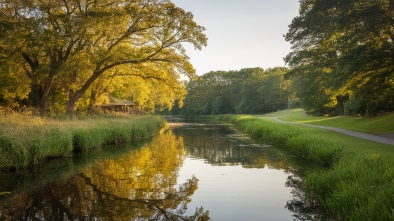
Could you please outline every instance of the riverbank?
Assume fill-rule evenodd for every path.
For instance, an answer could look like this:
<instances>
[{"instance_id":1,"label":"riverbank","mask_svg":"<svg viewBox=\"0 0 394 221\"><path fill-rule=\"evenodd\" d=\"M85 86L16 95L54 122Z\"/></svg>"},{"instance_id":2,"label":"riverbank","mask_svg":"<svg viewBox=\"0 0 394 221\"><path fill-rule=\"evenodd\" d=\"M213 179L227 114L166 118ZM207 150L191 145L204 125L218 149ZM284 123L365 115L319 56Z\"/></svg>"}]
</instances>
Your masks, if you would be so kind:
<instances>
[{"instance_id":1,"label":"riverbank","mask_svg":"<svg viewBox=\"0 0 394 221\"><path fill-rule=\"evenodd\" d=\"M2 115L0 119L0 169L14 169L32 167L38 165L51 158L67 157L75 153L86 152L90 150L103 147L104 145L113 144L125 143L154 135L164 127L166 123L164 117L154 116L144 116L140 117L132 116L105 116L85 118L77 120L56 119L42 119L38 117L26 116L14 114Z\"/></svg>"},{"instance_id":2,"label":"riverbank","mask_svg":"<svg viewBox=\"0 0 394 221\"><path fill-rule=\"evenodd\" d=\"M297 184L304 191L303 200L304 207L319 207L327 218L337 220L394 220L394 160L394 149L393 145L387 145L361 139L318 128L306 127L301 125L285 124L270 119L271 115L266 118L234 115L213 116L214 119L233 124L238 129L265 143L272 144L287 151L295 156L298 161L311 166L312 170L308 170L303 176L303 181Z\"/></svg>"}]
</instances>

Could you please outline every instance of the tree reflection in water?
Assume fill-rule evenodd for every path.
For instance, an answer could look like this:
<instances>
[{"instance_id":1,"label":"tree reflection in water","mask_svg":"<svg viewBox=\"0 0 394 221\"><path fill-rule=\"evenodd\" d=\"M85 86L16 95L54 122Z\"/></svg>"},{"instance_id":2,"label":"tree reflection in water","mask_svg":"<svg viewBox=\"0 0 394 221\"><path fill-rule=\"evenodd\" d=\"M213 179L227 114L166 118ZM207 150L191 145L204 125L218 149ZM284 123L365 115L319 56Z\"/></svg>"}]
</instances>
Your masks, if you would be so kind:
<instances>
[{"instance_id":1,"label":"tree reflection in water","mask_svg":"<svg viewBox=\"0 0 394 221\"><path fill-rule=\"evenodd\" d=\"M193 215L185 215L190 198L198 187L198 179L194 176L182 184L176 185L178 171L184 159L184 150L182 138L177 137L170 131L157 137L148 145L137 150L133 150L119 158L113 159L109 157L80 170L66 180L52 181L42 187L32 190L24 190L21 194L13 196L6 200L0 201L0 220L210 220L209 213L202 208L197 208Z\"/></svg>"},{"instance_id":2,"label":"tree reflection in water","mask_svg":"<svg viewBox=\"0 0 394 221\"><path fill-rule=\"evenodd\" d=\"M316 202L316 197L310 196L307 195L304 190L304 181L297 174L296 176L296 171L293 171L294 175L288 177L286 182L286 186L292 188L293 199L288 201L285 207L295 214L293 216L298 220L323 220L323 217L319 214L323 214L322 210L319 206L317 200Z\"/></svg>"},{"instance_id":3,"label":"tree reflection in water","mask_svg":"<svg viewBox=\"0 0 394 221\"><path fill-rule=\"evenodd\" d=\"M268 148L268 145L257 144L248 137L240 135L226 125L210 125L204 126L192 124L185 124L180 127L176 127L173 129L175 134L183 138L185 143L185 150L190 156L207 160L209 164L218 166L235 165L241 165L246 168L262 168L267 167L286 170L291 167L290 160L287 159L285 154L274 148Z\"/></svg>"},{"instance_id":4,"label":"tree reflection in water","mask_svg":"<svg viewBox=\"0 0 394 221\"><path fill-rule=\"evenodd\" d=\"M209 164L218 166L225 165L241 165L248 168L262 168L267 167L278 169L282 169L291 174L286 181L286 186L291 188L293 199L287 201L285 208L292 212L295 220L320 220L321 216L316 214L322 213L313 197L307 196L303 190L303 181L297 174L299 173L293 167L293 159L275 148L268 148L264 145L253 145L250 139L245 139L241 137L226 126L220 125L205 127L203 131L199 130L197 135L196 130L198 127L192 124L182 126L181 130L174 129L175 133L183 137L188 145L185 145L185 149L188 154L196 158L205 159Z\"/></svg>"},{"instance_id":5,"label":"tree reflection in water","mask_svg":"<svg viewBox=\"0 0 394 221\"><path fill-rule=\"evenodd\" d=\"M299 220L315 220L316 203L308 200L302 189L302 180L296 176L297 172L292 170L291 160L274 148L269 148L264 145L256 145L249 139L244 139L225 126L208 126L183 125L182 128L175 128L157 136L148 144L142 147L115 154L106 152L90 154L83 159L76 163L69 159L58 167L42 168L42 173L34 176L25 172L3 176L0 172L0 192L13 192L5 197L0 195L0 221L7 220L210 220L209 212L201 207L190 210L188 206L194 193L198 187L198 179L193 176L189 180L183 179L182 184L177 184L179 171L187 155L196 158L204 159L208 163L215 166L238 165L249 168L274 168L287 171L293 175L288 178L286 186L292 188L294 199L287 202L286 208L294 213L294 217ZM215 211L215 207L210 207L211 211ZM59 170L64 167L68 169Z\"/></svg>"}]
</instances>

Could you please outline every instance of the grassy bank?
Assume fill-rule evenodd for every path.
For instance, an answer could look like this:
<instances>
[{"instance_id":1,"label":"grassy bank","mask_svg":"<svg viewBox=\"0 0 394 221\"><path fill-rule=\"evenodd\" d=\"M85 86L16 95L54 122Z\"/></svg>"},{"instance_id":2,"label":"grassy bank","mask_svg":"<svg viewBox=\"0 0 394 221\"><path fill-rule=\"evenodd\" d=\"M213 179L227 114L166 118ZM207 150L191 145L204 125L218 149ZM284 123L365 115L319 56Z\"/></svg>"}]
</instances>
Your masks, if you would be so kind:
<instances>
[{"instance_id":1,"label":"grassy bank","mask_svg":"<svg viewBox=\"0 0 394 221\"><path fill-rule=\"evenodd\" d=\"M299 159L303 161L307 161L316 166L328 167L332 165L336 162L343 147L340 143L327 139L322 139L321 134L317 133L311 133L311 128L308 128L297 125L280 124L270 119L255 118L250 116L222 115L217 120L228 122L235 125L237 129L249 134L256 139L262 140L262 142L269 143L282 148L296 156Z\"/></svg>"},{"instance_id":2,"label":"grassy bank","mask_svg":"<svg viewBox=\"0 0 394 221\"><path fill-rule=\"evenodd\" d=\"M164 118L155 116L131 117L120 116L106 117L101 117L94 119L88 118L80 120L55 120L51 119L43 120L39 118L28 116L8 114L9 115L2 115L0 119L0 168L17 168L26 167L38 164L49 158L69 156L76 152L84 152L101 147L107 144L125 143L140 138L150 136L158 132L165 124Z\"/></svg>"},{"instance_id":3,"label":"grassy bank","mask_svg":"<svg viewBox=\"0 0 394 221\"><path fill-rule=\"evenodd\" d=\"M296 156L299 161L314 166L304 176L301 186L305 193L305 203L310 206L318 206L322 208L326 216L335 220L394 220L394 160L394 147L347 136L331 131L299 125L291 125L279 123L267 118L258 118L250 116L216 116L215 118L233 124L240 130L247 133L256 138L284 149ZM269 115L278 117L278 113Z\"/></svg>"}]
</instances>

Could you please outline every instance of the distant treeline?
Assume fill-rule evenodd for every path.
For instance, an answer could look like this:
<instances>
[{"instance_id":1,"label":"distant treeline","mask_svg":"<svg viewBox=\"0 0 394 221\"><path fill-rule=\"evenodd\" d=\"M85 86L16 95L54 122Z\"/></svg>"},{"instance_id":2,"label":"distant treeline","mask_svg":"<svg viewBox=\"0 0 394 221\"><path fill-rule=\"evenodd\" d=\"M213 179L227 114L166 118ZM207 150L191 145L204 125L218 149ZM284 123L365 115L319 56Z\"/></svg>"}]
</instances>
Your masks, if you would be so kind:
<instances>
[{"instance_id":1,"label":"distant treeline","mask_svg":"<svg viewBox=\"0 0 394 221\"><path fill-rule=\"evenodd\" d=\"M332 73L315 67L293 68L277 67L264 70L260 68L247 68L236 71L212 71L196 78L186 83L187 95L183 101L177 101L172 109L163 111L164 114L187 115L235 114L251 114L266 113L291 108L303 107L309 114L318 115L352 115L373 116L394 110L394 87L389 86L393 83L383 77L381 84L376 82L368 87L361 85L353 90L349 89L340 96L334 88L335 82L331 81Z\"/></svg>"},{"instance_id":2,"label":"distant treeline","mask_svg":"<svg viewBox=\"0 0 394 221\"><path fill-rule=\"evenodd\" d=\"M290 106L294 107L299 105L291 81L285 79L285 75L289 70L283 67L278 67L265 70L261 68L248 68L237 71L213 71L199 77L188 82L186 87L188 93L184 101L182 108L179 108L180 104L176 104L170 112L171 114L194 115L224 114L245 113L251 114L269 112L285 109Z\"/></svg>"}]
</instances>

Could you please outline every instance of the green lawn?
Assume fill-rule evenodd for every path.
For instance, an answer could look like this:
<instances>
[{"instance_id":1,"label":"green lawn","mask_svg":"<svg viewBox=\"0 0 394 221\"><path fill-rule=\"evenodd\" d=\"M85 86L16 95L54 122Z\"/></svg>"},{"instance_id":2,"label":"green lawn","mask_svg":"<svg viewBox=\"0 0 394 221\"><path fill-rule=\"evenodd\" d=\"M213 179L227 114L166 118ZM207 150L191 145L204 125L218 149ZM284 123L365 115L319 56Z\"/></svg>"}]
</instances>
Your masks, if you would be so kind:
<instances>
[{"instance_id":1,"label":"green lawn","mask_svg":"<svg viewBox=\"0 0 394 221\"><path fill-rule=\"evenodd\" d=\"M302 109L293 109L291 110L286 110L268 114L266 115L260 115L262 116L273 117L277 117L280 119L285 121L302 123L341 128L356 131L365 133L378 135L394 133L394 113L389 113L381 116L375 117L353 117L349 116L329 117L324 117L312 116L306 115Z\"/></svg>"}]
</instances>

